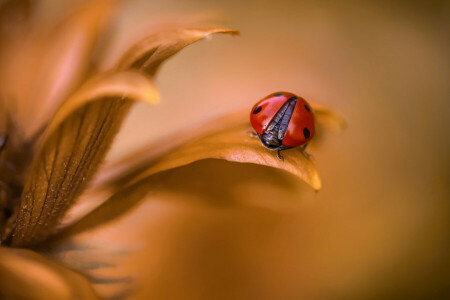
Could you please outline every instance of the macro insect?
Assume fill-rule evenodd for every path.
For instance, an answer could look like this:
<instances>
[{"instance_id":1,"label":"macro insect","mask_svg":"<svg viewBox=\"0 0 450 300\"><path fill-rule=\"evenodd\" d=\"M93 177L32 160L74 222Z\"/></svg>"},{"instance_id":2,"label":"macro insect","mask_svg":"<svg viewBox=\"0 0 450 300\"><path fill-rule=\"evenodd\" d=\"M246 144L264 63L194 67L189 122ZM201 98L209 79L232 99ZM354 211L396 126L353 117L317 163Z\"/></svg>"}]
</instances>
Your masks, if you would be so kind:
<instances>
[{"instance_id":1,"label":"macro insect","mask_svg":"<svg viewBox=\"0 0 450 300\"><path fill-rule=\"evenodd\" d=\"M306 100L291 93L287 92L277 92L267 96L255 104L250 113L250 120L253 127L256 132L252 134L258 136L263 146L271 150L277 150L277 155L280 160L284 159L280 152L284 150L299 146L302 146L301 150L306 156L310 156L305 151L308 142L313 138L315 131L314 115L311 107Z\"/></svg>"}]
</instances>

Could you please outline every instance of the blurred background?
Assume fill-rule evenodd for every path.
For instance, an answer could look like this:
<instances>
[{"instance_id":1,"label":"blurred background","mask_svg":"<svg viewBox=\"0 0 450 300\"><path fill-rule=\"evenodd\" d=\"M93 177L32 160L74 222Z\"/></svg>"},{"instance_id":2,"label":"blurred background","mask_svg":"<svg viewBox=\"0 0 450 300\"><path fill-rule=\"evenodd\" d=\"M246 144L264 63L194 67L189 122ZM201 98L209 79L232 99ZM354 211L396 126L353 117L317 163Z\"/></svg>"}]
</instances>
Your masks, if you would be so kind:
<instances>
[{"instance_id":1,"label":"blurred background","mask_svg":"<svg viewBox=\"0 0 450 300\"><path fill-rule=\"evenodd\" d=\"M111 153L112 158L152 141L163 140L169 134L243 107L251 108L256 101L270 93L281 90L293 92L312 102L327 105L343 115L348 122L348 129L341 135L327 135L320 148L311 150L323 180L323 189L317 194L305 184L280 171L258 166L208 160L153 176L149 196L115 222L79 236L76 240L132 248L134 254L122 259L122 269L110 271L135 277L135 292L131 298L179 299L444 299L450 296L450 204L449 182L450 176L449 95L450 59L449 55L450 1L233 1L134 0L125 2L116 26L118 35L111 43L114 51L106 62L119 55L139 28L156 28L165 22L194 22L221 25L241 30L241 37L218 36L188 47L164 65L156 80L163 99L158 107L136 104ZM117 283L115 287L98 284L97 289L108 295L125 283ZM72 1L47 1L46 7L57 10Z\"/></svg>"}]
</instances>

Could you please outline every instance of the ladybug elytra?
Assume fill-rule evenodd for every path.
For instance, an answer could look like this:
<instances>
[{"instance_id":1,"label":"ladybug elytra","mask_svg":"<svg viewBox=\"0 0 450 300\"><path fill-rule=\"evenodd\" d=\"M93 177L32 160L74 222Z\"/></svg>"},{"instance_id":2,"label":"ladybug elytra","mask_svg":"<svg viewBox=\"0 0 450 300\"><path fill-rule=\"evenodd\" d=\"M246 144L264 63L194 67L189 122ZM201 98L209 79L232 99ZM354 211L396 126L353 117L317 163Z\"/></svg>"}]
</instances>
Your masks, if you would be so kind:
<instances>
[{"instance_id":1,"label":"ladybug elytra","mask_svg":"<svg viewBox=\"0 0 450 300\"><path fill-rule=\"evenodd\" d=\"M253 127L262 144L267 148L271 150L277 150L278 159L283 159L280 153L280 151L303 145L302 150L304 152L308 142L313 138L315 131L314 115L310 106L305 99L288 92L277 92L267 96L254 105L250 114L250 120Z\"/></svg>"}]
</instances>

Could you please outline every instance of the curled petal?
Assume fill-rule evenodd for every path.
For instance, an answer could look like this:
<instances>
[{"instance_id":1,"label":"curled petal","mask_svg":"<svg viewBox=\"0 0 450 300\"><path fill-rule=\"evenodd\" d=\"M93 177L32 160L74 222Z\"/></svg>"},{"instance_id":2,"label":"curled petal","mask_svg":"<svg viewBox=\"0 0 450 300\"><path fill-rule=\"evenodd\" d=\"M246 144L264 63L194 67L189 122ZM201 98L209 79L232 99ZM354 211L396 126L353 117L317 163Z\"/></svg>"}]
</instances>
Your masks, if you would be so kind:
<instances>
[{"instance_id":1,"label":"curled petal","mask_svg":"<svg viewBox=\"0 0 450 300\"><path fill-rule=\"evenodd\" d=\"M194 139L207 135L212 135L236 128L241 127L246 132L252 130L249 122L247 109L244 109L215 120L195 126L190 127L188 131L183 131L164 139L164 143L158 142L153 142L115 161L107 162L97 178L96 179L96 186L120 186L132 178L141 173L149 166L154 164L161 156ZM320 143L323 136L324 131L340 132L346 127L346 123L343 117L332 110L320 105L314 104L312 105L316 118L316 137L310 142L312 145ZM271 154L270 159L275 153L268 151L256 142L256 150L266 152ZM282 153L288 155L295 152L295 156L301 154L295 150L289 150ZM279 164L283 167L283 162L273 161L275 167ZM248 141L248 134L243 136L242 142ZM313 187L318 190L317 179L311 182L316 182ZM258 139L249 139L253 143ZM293 174L300 172L293 170Z\"/></svg>"},{"instance_id":2,"label":"curled petal","mask_svg":"<svg viewBox=\"0 0 450 300\"><path fill-rule=\"evenodd\" d=\"M314 163L301 152L297 149L293 149L283 152L284 160L278 159L276 153L265 148L261 144L258 138L251 136L248 131L252 128L247 124L243 124L220 132L216 132L199 139L189 142L164 156L134 179L132 183L138 181L156 173L173 168L189 164L196 161L209 158L222 159L235 162L259 164L285 170L300 178L316 190L321 189L321 181Z\"/></svg>"},{"instance_id":3,"label":"curled petal","mask_svg":"<svg viewBox=\"0 0 450 300\"><path fill-rule=\"evenodd\" d=\"M80 274L30 250L0 247L0 297L3 299L98 299L89 281Z\"/></svg>"},{"instance_id":4,"label":"curled petal","mask_svg":"<svg viewBox=\"0 0 450 300\"><path fill-rule=\"evenodd\" d=\"M159 102L159 96L157 91L147 77L140 73L135 71L126 71L118 73L106 73L89 81L84 85L73 95L68 99L64 103L53 118L47 129L47 135L51 135L54 131L69 115L82 106L90 102L103 98L122 96L142 101L151 104L155 104Z\"/></svg>"},{"instance_id":5,"label":"curled petal","mask_svg":"<svg viewBox=\"0 0 450 300\"><path fill-rule=\"evenodd\" d=\"M178 52L183 48L195 42L206 38L213 34L219 33L237 35L239 32L235 30L214 28L205 29L175 28L152 35L136 44L127 51L117 65L117 69L142 69L149 74L154 75L161 63Z\"/></svg>"},{"instance_id":6,"label":"curled petal","mask_svg":"<svg viewBox=\"0 0 450 300\"><path fill-rule=\"evenodd\" d=\"M91 189L83 195L82 199L65 217L63 227L68 227L94 211L104 214L110 213L101 209L102 204L118 197L122 203L124 195L129 198L134 192L133 187L142 186L143 191L135 193L142 194L150 188L147 179L152 180L155 173L189 164L195 161L211 158L222 159L235 162L259 164L281 169L295 175L317 190L321 188L321 181L313 162L307 158L297 149L291 149L282 153L286 161L280 161L274 152L269 151L262 146L257 138L250 136L248 131L252 129L249 123L247 108L198 126L189 127L189 131L182 131L173 136L164 139L164 143L158 142L150 144L134 152L115 162L106 163L99 173ZM318 114L316 118L317 124L315 131L321 133L317 138L323 137L324 123L338 123L343 120L341 116L324 107L312 105L314 110L317 106L319 111L328 111L328 114ZM89 224L97 224L99 217L90 217ZM312 143L321 142L315 138ZM122 195L117 197L112 195Z\"/></svg>"}]
</instances>

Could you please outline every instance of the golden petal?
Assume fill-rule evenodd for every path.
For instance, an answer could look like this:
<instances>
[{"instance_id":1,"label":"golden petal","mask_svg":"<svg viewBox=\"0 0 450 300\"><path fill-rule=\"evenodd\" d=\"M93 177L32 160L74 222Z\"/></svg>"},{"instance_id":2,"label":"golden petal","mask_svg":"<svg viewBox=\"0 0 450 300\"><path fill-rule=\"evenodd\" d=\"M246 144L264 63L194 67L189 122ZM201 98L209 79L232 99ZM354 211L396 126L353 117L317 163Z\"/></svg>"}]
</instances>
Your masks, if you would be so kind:
<instances>
[{"instance_id":1,"label":"golden petal","mask_svg":"<svg viewBox=\"0 0 450 300\"><path fill-rule=\"evenodd\" d=\"M129 110L131 103L122 97L105 98L102 91L98 101L91 102L74 111L69 103L67 111L73 111L68 115L63 113L64 118L55 117L57 126L51 124L39 154L35 158L32 164L22 196L21 202L17 216L10 221L7 228L2 237L6 243L17 246L31 245L39 243L51 235L64 214L79 195L98 168L119 129L121 123ZM197 29L195 30L181 30L182 34L168 35L169 39L162 36L153 47L157 47L152 57L138 62L131 60L131 65L122 65L121 69L136 68L153 73L162 61L176 53L184 47L213 33L238 33L234 31L225 29ZM153 67L151 71L147 69L148 64ZM69 102L80 103L76 100L69 100ZM80 93L86 91L82 88Z\"/></svg>"},{"instance_id":2,"label":"golden petal","mask_svg":"<svg viewBox=\"0 0 450 300\"><path fill-rule=\"evenodd\" d=\"M274 151L270 151L262 146L258 138L250 135L249 132L252 128L249 124L240 124L223 131L213 133L199 139L193 140L181 146L165 155L131 181L131 184L156 173L166 170L189 164L196 161L209 158L222 159L235 162L257 164L285 170L302 179L314 189L318 191L321 187L321 181L314 163L308 158L298 149L291 149L283 152L284 160L280 160Z\"/></svg>"},{"instance_id":3,"label":"golden petal","mask_svg":"<svg viewBox=\"0 0 450 300\"><path fill-rule=\"evenodd\" d=\"M206 38L213 34L218 33L236 35L240 33L236 30L219 28L173 28L150 36L137 43L126 52L118 63L117 66L118 69L142 69L149 74L154 75L161 63L178 52L183 48L195 42Z\"/></svg>"},{"instance_id":4,"label":"golden petal","mask_svg":"<svg viewBox=\"0 0 450 300\"><path fill-rule=\"evenodd\" d=\"M79 195L100 164L119 129L122 122L132 104L130 100L144 100L155 103L157 99L157 94L149 81L142 75L134 71L118 73L110 73L89 82L68 100L55 117L54 122L49 128L39 153L35 157L29 171L17 217L11 220L12 224L2 238L10 244L19 246L35 244L51 235L56 225L70 206Z\"/></svg>"},{"instance_id":5,"label":"golden petal","mask_svg":"<svg viewBox=\"0 0 450 300\"><path fill-rule=\"evenodd\" d=\"M76 93L66 100L52 119L51 123L46 130L47 135L52 134L55 130L71 113L90 102L103 98L114 97L125 97L139 100L151 104L155 104L159 102L159 96L157 91L149 79L144 75L136 71L124 71L119 73L110 72L102 74L92 79L82 86Z\"/></svg>"},{"instance_id":6,"label":"golden petal","mask_svg":"<svg viewBox=\"0 0 450 300\"><path fill-rule=\"evenodd\" d=\"M99 299L89 281L80 274L30 250L0 247L0 297L3 299Z\"/></svg>"},{"instance_id":7,"label":"golden petal","mask_svg":"<svg viewBox=\"0 0 450 300\"><path fill-rule=\"evenodd\" d=\"M28 138L46 123L66 97L76 89L85 78L91 67L91 59L98 44L99 39L106 29L114 7L113 2L108 0L96 0L82 5L60 20L51 22L41 20L31 31L21 35L15 42L6 45L9 51L5 53L2 75L2 88L15 104L10 107L17 114Z\"/></svg>"},{"instance_id":8,"label":"golden petal","mask_svg":"<svg viewBox=\"0 0 450 300\"><path fill-rule=\"evenodd\" d=\"M252 130L248 118L248 112L246 108L215 120L200 124L199 126L190 126L189 131L181 131L172 136L165 138L164 143L158 142L152 142L145 146L114 161L107 162L99 174L96 179L96 185L101 186L116 185L120 186L133 177L140 173L155 162L159 157L181 145L191 140L208 134L213 135L217 132L223 132L232 128L236 128L240 126L248 130ZM346 125L345 119L341 115L326 107L321 105L313 104L312 106L315 113L316 125L316 137L309 143L313 145L320 144L324 131L339 132L345 129ZM283 153L289 154L293 151L297 156L299 151L290 150ZM280 162L274 161L274 167ZM262 146L259 150L266 151ZM249 137L245 136L246 140ZM293 171L294 175L297 172ZM273 154L275 153L267 152Z\"/></svg>"},{"instance_id":9,"label":"golden petal","mask_svg":"<svg viewBox=\"0 0 450 300\"><path fill-rule=\"evenodd\" d=\"M164 143L158 142L153 142L115 161L107 161L102 167L91 188L83 194L78 204L74 206L64 218L60 228L64 228L76 222L105 202L118 190L129 184L131 180L135 181L145 176L145 172L154 173L168 168L180 166L194 161L195 159L214 158L214 156L208 157L211 153L205 151L203 158L199 152L196 157L187 157L185 161L178 160L177 155L181 155L177 147L182 147L194 139L201 139L205 136L211 136L228 132L231 136L236 128L244 128L236 131L236 137L251 129L248 118L248 112L246 108L209 122L190 127L189 131L183 131L164 139ZM307 178L307 173L301 174L303 168L313 168L309 180L314 189L320 189L320 180L312 162L304 157L297 149L286 151L283 155L293 151L293 159L284 166L282 162L275 160L276 156L274 152L269 152L258 143L254 146L255 139L251 139L251 149L267 154L271 163L260 162L262 164L275 167L282 165L281 169L284 169L294 174L299 178ZM345 120L337 113L323 106L313 104L312 106L316 114L316 137L310 142L314 145L320 143L323 136L323 131L329 129L329 123L335 128L345 125ZM175 160L164 163L158 162L158 158L164 157L167 152L171 157L175 156ZM233 148L231 146L223 151L232 151L227 154L232 155ZM248 139L249 135L244 135L244 140ZM245 141L237 141L242 143L244 148ZM221 152L216 146L216 151ZM239 144L234 146L238 148ZM174 151L174 154L169 154Z\"/></svg>"}]
</instances>

